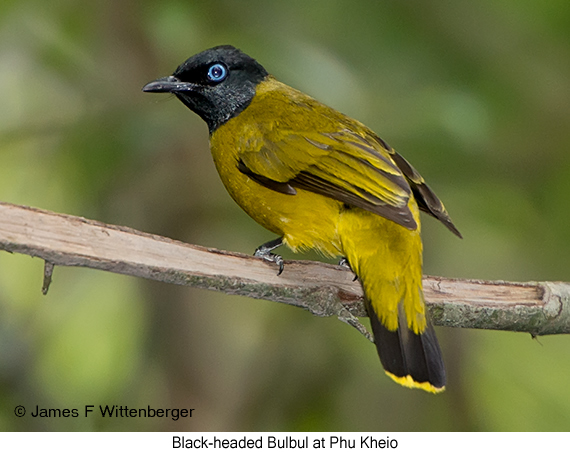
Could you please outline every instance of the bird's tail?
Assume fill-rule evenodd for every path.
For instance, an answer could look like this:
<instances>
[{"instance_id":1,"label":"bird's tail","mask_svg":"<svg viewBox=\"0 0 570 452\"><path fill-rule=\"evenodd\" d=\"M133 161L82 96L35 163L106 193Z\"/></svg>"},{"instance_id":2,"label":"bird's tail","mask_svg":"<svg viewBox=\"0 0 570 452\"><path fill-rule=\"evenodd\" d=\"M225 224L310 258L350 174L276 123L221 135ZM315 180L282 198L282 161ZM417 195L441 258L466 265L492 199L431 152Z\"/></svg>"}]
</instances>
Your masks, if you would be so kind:
<instances>
[{"instance_id":1,"label":"bird's tail","mask_svg":"<svg viewBox=\"0 0 570 452\"><path fill-rule=\"evenodd\" d=\"M369 314L374 335L374 341L381 361L387 375L400 384L407 387L418 388L434 393L444 391L446 380L446 374L438 341L431 323L427 320L425 329L421 332L416 333L408 327L405 314L401 313L399 317L399 327L393 332L382 324L370 303L367 303Z\"/></svg>"},{"instance_id":2,"label":"bird's tail","mask_svg":"<svg viewBox=\"0 0 570 452\"><path fill-rule=\"evenodd\" d=\"M351 267L358 277L364 289L366 304L374 335L374 339L381 362L387 374L398 383L408 387L418 388L434 393L441 392L445 386L446 378L441 351L433 328L427 316L422 287L422 246L419 229L412 231L376 215L355 211L353 216L348 211L342 222L340 230L343 250Z\"/></svg>"}]
</instances>

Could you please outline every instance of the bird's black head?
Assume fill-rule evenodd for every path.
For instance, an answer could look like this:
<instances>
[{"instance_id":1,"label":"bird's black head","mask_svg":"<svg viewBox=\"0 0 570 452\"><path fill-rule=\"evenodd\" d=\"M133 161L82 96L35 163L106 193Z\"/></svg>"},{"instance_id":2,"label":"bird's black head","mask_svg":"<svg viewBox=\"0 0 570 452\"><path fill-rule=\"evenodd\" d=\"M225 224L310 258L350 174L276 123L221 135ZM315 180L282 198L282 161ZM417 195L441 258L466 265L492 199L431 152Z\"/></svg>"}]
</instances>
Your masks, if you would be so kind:
<instances>
[{"instance_id":1,"label":"bird's black head","mask_svg":"<svg viewBox=\"0 0 570 452\"><path fill-rule=\"evenodd\" d=\"M174 94L188 107L200 116L208 125L210 133L246 108L254 97L257 84L263 80L269 73L255 60L232 46L227 45L211 48L193 56L180 65L172 75L149 83L142 88L144 92L170 92Z\"/></svg>"}]
</instances>

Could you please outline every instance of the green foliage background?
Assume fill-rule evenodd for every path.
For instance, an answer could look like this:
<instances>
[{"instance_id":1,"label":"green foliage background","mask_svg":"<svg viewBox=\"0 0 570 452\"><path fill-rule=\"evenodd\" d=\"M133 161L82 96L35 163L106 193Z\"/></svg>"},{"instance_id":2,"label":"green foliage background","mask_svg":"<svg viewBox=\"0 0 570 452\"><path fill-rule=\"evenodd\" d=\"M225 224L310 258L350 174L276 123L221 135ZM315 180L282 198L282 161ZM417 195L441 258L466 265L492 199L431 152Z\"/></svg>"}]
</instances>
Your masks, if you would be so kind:
<instances>
[{"instance_id":1,"label":"green foliage background","mask_svg":"<svg viewBox=\"0 0 570 452\"><path fill-rule=\"evenodd\" d=\"M452 277L518 280L570 280L570 6L566 0L399 1L349 0L280 1L102 0L1 0L0 9L0 200L121 224L197 244L249 253L271 236L235 206L220 183L208 152L206 125L173 97L144 94L139 90L146 82L171 73L185 58L214 45L230 43L252 55L281 80L366 123L414 164L443 200L465 238L461 242L429 217L424 221L425 273ZM0 252L0 430L353 430L376 431L423 430L566 430L570 424L570 339L566 336L531 339L528 334L438 329L449 372L448 390L438 397L399 387L384 376L373 346L345 325L333 319L322 319L288 306L161 284L85 269L56 268L49 295L41 296L42 261ZM88 403L163 408L195 408L193 418L184 420L14 417L14 407L81 408Z\"/></svg>"}]
</instances>

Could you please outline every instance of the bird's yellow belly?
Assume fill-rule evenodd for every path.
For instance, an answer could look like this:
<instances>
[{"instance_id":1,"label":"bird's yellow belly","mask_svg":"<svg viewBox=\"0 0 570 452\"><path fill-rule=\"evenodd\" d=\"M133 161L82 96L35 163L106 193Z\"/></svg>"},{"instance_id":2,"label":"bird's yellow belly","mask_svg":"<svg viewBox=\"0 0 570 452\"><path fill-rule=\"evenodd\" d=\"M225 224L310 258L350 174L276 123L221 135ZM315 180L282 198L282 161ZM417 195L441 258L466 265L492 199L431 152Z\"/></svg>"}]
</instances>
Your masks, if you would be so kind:
<instances>
[{"instance_id":1,"label":"bird's yellow belly","mask_svg":"<svg viewBox=\"0 0 570 452\"><path fill-rule=\"evenodd\" d=\"M294 251L310 249L314 249L330 257L343 255L337 228L342 203L298 188L296 195L283 194L267 188L239 171L235 159L220 158L218 145L214 137L210 144L215 163L221 179L230 195L243 210L262 226L284 238L285 243Z\"/></svg>"}]
</instances>

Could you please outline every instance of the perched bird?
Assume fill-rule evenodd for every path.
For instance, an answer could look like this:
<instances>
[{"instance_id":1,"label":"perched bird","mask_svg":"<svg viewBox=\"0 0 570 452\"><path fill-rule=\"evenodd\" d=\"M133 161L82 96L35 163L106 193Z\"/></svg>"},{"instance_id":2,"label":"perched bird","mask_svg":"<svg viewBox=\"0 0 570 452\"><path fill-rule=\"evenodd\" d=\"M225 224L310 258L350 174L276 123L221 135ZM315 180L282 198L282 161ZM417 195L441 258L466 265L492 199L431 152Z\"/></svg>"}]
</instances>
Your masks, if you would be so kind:
<instances>
[{"instance_id":1,"label":"perched bird","mask_svg":"<svg viewBox=\"0 0 570 452\"><path fill-rule=\"evenodd\" d=\"M254 254L279 264L279 274L283 269L283 259L271 252L285 242L293 251L315 249L327 256L344 258L362 284L378 353L386 373L399 384L438 393L444 389L446 376L440 348L426 311L422 286L422 251L419 210L423 210L439 220L454 233L461 237L441 202L412 166L372 131L361 123L276 80L254 59L232 46L224 45L204 51L188 59L170 76L148 83L142 91L172 93L208 124L211 154L223 183L234 201L261 225L278 235L277 239L261 245Z\"/></svg>"}]
</instances>

